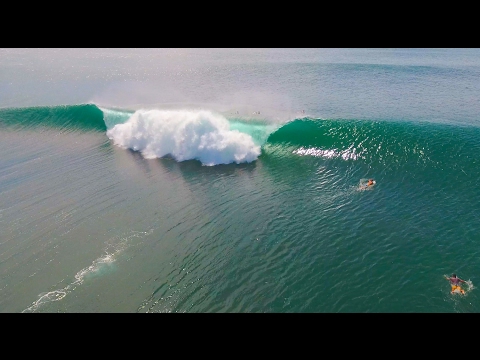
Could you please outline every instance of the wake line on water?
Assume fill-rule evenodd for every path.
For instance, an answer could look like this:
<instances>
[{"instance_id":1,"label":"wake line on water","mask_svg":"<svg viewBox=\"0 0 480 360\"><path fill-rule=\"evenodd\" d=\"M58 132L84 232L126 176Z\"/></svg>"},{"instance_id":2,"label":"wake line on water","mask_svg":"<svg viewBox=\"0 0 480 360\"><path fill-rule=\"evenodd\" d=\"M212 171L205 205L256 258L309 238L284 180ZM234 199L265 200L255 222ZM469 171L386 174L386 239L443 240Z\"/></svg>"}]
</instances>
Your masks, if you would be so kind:
<instances>
[{"instance_id":1,"label":"wake line on water","mask_svg":"<svg viewBox=\"0 0 480 360\"><path fill-rule=\"evenodd\" d=\"M32 303L29 307L23 310L22 313L28 313L35 312L48 303L62 300L69 294L73 292L77 287L83 284L84 280L88 277L99 273L107 266L111 266L115 261L119 254L125 250L130 246L129 242L132 238L139 237L143 237L152 233L152 230L144 232L132 232L132 234L126 237L121 239L118 243L114 243L107 246L104 255L94 260L92 264L81 270L75 274L75 281L74 281L61 289L54 290L40 294L38 299Z\"/></svg>"}]
</instances>

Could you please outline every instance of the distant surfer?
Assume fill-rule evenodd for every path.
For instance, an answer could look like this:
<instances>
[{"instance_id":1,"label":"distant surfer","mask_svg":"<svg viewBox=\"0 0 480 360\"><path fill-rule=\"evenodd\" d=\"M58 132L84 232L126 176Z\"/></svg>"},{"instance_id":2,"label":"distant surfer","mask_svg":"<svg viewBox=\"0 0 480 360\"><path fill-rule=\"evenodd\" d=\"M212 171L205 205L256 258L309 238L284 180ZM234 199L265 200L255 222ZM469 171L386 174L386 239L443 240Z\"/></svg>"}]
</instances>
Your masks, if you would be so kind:
<instances>
[{"instance_id":1,"label":"distant surfer","mask_svg":"<svg viewBox=\"0 0 480 360\"><path fill-rule=\"evenodd\" d=\"M464 290L460 287L460 283L466 283L466 281L457 277L456 274L452 274L452 276L450 277L445 276L446 279L449 280L449 281L451 285L451 293L454 294L455 292L463 294L465 294L465 290Z\"/></svg>"},{"instance_id":2,"label":"distant surfer","mask_svg":"<svg viewBox=\"0 0 480 360\"><path fill-rule=\"evenodd\" d=\"M367 189L371 187L376 183L373 179L369 179L366 183L360 184L360 188L363 189Z\"/></svg>"}]
</instances>

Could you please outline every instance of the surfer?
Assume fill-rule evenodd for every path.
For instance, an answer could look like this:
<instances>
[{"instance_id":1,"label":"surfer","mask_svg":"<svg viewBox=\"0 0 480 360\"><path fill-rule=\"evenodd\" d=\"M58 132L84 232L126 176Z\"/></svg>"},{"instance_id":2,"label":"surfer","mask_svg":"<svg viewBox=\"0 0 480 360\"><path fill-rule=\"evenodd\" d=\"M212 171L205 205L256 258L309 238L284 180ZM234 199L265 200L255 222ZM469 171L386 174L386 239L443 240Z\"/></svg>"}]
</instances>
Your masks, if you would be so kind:
<instances>
[{"instance_id":1,"label":"surfer","mask_svg":"<svg viewBox=\"0 0 480 360\"><path fill-rule=\"evenodd\" d=\"M365 190L372 187L376 184L376 181L372 179L368 179L367 183L366 181L365 183L365 179L361 179L360 181L359 188L361 190Z\"/></svg>"},{"instance_id":2,"label":"surfer","mask_svg":"<svg viewBox=\"0 0 480 360\"><path fill-rule=\"evenodd\" d=\"M445 276L446 279L449 280L449 281L451 285L451 292L452 294L457 291L458 292L462 293L460 294L465 294L465 291L461 288L459 284L462 283L466 283L466 281L457 277L455 273L450 277Z\"/></svg>"},{"instance_id":3,"label":"surfer","mask_svg":"<svg viewBox=\"0 0 480 360\"><path fill-rule=\"evenodd\" d=\"M360 188L365 189L366 189L374 185L375 183L376 182L372 179L369 179L367 183L360 184Z\"/></svg>"}]
</instances>

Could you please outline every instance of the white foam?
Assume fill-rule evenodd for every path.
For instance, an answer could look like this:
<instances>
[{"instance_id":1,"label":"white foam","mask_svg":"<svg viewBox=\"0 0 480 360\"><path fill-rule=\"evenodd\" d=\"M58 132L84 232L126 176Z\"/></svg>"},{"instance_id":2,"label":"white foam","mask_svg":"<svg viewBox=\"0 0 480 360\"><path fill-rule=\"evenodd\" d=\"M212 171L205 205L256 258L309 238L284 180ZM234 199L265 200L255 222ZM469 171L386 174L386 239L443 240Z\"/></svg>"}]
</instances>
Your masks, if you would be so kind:
<instances>
[{"instance_id":1,"label":"white foam","mask_svg":"<svg viewBox=\"0 0 480 360\"><path fill-rule=\"evenodd\" d=\"M251 136L236 130L231 130L228 120L221 115L204 110L195 111L179 110L137 110L125 123L116 125L107 131L107 136L118 146L141 152L146 159L159 158L169 155L178 161L191 160L196 159L209 166L220 164L251 162L257 159L261 152L260 146L255 144Z\"/></svg>"},{"instance_id":2,"label":"white foam","mask_svg":"<svg viewBox=\"0 0 480 360\"><path fill-rule=\"evenodd\" d=\"M355 153L355 149L352 151L350 148L346 150L342 150L330 149L325 150L316 148L306 148L302 147L292 152L301 155L308 155L317 157L330 158L341 158L345 160L350 160L348 159L357 160L359 157L359 155Z\"/></svg>"},{"instance_id":3,"label":"white foam","mask_svg":"<svg viewBox=\"0 0 480 360\"><path fill-rule=\"evenodd\" d=\"M104 255L94 260L91 265L82 269L74 275L75 281L65 286L64 288L47 292L40 294L38 299L32 303L29 307L23 310L22 313L35 312L42 306L47 303L61 300L76 289L76 287L82 285L86 277L99 272L106 266L110 266L115 262L115 258L129 246L128 242L133 238L140 237L151 234L152 230L144 232L133 231L130 235L120 238L120 242L115 239L114 243L108 245Z\"/></svg>"}]
</instances>

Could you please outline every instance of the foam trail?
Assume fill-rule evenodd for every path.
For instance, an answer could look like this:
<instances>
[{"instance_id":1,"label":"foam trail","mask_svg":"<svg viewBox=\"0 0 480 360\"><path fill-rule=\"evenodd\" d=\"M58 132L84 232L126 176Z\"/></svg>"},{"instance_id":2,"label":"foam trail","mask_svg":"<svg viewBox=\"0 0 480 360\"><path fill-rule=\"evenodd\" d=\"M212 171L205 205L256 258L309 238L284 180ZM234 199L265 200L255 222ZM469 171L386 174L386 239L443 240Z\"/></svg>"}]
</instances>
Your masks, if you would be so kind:
<instances>
[{"instance_id":1,"label":"foam trail","mask_svg":"<svg viewBox=\"0 0 480 360\"><path fill-rule=\"evenodd\" d=\"M261 146L255 144L253 138L249 135L236 130L230 130L230 125L227 119L221 115L204 110L194 111L168 110L153 110L137 110L125 123L116 125L107 131L107 136L118 146L141 152L146 159L159 158L169 155L178 161L197 159L204 165L211 166L219 164L239 163L256 161L261 152Z\"/></svg>"},{"instance_id":2,"label":"foam trail","mask_svg":"<svg viewBox=\"0 0 480 360\"><path fill-rule=\"evenodd\" d=\"M76 273L74 281L63 288L47 292L40 294L38 299L32 303L29 307L23 310L22 313L36 312L41 307L47 303L61 300L66 297L69 293L73 292L78 286L82 285L86 277L99 272L106 266L113 264L119 254L129 247L128 241L135 237L141 237L152 234L152 230L145 232L132 232L132 234L123 239L119 242L108 245L105 251L105 254L92 262L92 264Z\"/></svg>"}]
</instances>

